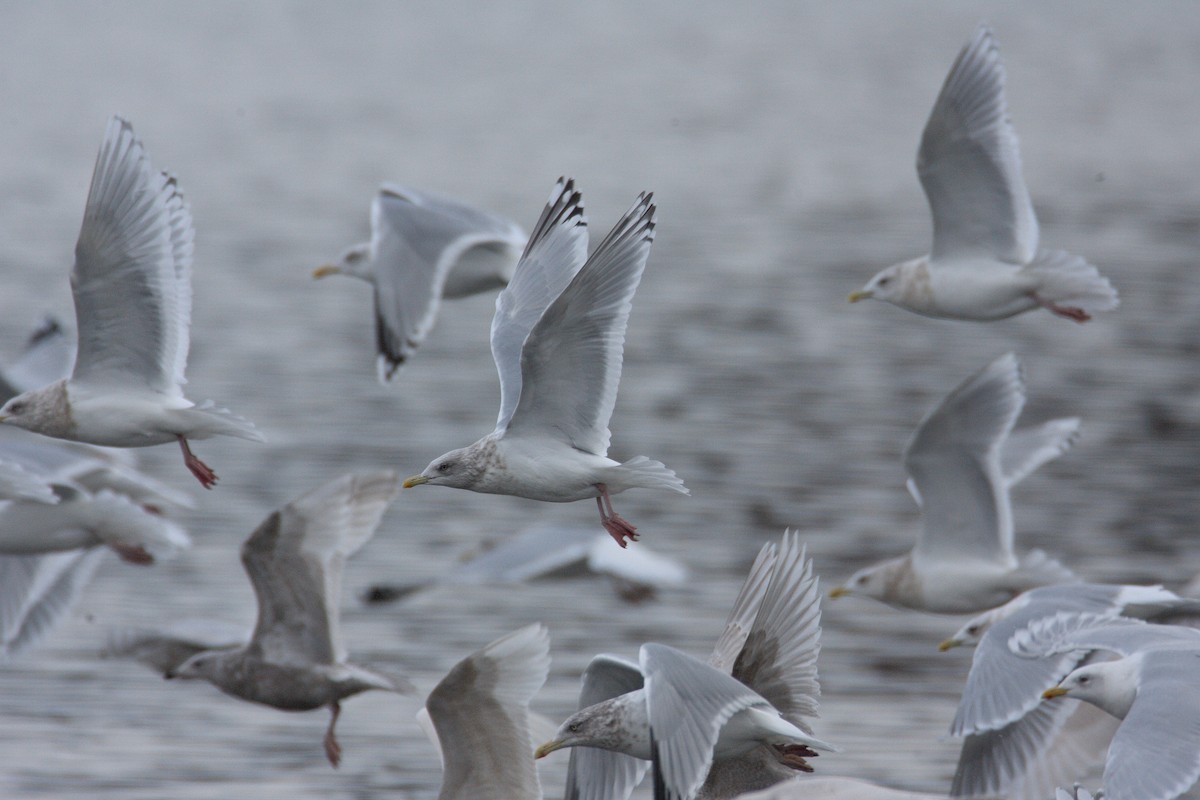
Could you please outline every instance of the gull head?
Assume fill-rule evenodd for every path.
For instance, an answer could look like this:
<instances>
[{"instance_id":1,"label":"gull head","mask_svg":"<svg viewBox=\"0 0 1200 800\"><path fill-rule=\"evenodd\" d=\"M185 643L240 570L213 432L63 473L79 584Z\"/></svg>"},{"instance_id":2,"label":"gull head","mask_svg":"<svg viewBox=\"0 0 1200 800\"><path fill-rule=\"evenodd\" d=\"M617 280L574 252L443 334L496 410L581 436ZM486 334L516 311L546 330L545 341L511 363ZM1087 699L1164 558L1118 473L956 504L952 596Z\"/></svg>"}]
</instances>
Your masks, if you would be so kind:
<instances>
[{"instance_id":1,"label":"gull head","mask_svg":"<svg viewBox=\"0 0 1200 800\"><path fill-rule=\"evenodd\" d=\"M963 646L974 647L978 644L997 618L993 610L979 615L967 622L952 636L942 641L938 646L939 652L945 652L955 647Z\"/></svg>"},{"instance_id":2,"label":"gull head","mask_svg":"<svg viewBox=\"0 0 1200 800\"><path fill-rule=\"evenodd\" d=\"M214 651L202 651L192 656L177 666L167 670L164 674L164 679L203 679L214 683L218 683L224 652Z\"/></svg>"},{"instance_id":3,"label":"gull head","mask_svg":"<svg viewBox=\"0 0 1200 800\"><path fill-rule=\"evenodd\" d=\"M847 299L852 303L867 299L874 299L904 306L909 305L915 288L919 285L923 267L927 264L927 259L921 258L892 265L877 273L861 288L850 293Z\"/></svg>"},{"instance_id":4,"label":"gull head","mask_svg":"<svg viewBox=\"0 0 1200 800\"><path fill-rule=\"evenodd\" d=\"M361 244L347 249L341 254L336 262L318 266L312 273L313 279L319 279L336 274L343 274L367 280L373 280L373 274L369 244Z\"/></svg>"},{"instance_id":5,"label":"gull head","mask_svg":"<svg viewBox=\"0 0 1200 800\"><path fill-rule=\"evenodd\" d=\"M831 599L852 595L863 596L887 602L894 583L893 575L900 565L895 561L890 561L882 564L878 564L858 570L842 585L834 588L828 593Z\"/></svg>"},{"instance_id":6,"label":"gull head","mask_svg":"<svg viewBox=\"0 0 1200 800\"><path fill-rule=\"evenodd\" d=\"M1128 713L1136 697L1141 660L1141 653L1110 661L1086 664L1074 670L1056 686L1046 689L1042 694L1043 700L1066 696L1088 702L1115 716L1123 719Z\"/></svg>"},{"instance_id":7,"label":"gull head","mask_svg":"<svg viewBox=\"0 0 1200 800\"><path fill-rule=\"evenodd\" d=\"M0 422L47 435L62 438L68 438L74 426L67 394L65 379L39 389L29 391L11 398L0 409Z\"/></svg>"},{"instance_id":8,"label":"gull head","mask_svg":"<svg viewBox=\"0 0 1200 800\"><path fill-rule=\"evenodd\" d=\"M552 752L566 747L585 746L630 754L636 739L647 738L645 743L648 750L648 729L641 730L645 737L637 737L638 732L630 729L639 726L627 724L626 716L623 712L630 695L623 695L580 710L563 722L552 739L539 746L535 751L535 758L540 759ZM641 692L635 692L638 701L644 704L645 700Z\"/></svg>"},{"instance_id":9,"label":"gull head","mask_svg":"<svg viewBox=\"0 0 1200 800\"><path fill-rule=\"evenodd\" d=\"M481 475L486 471L488 460L476 445L451 451L432 461L423 472L405 479L402 486L408 488L423 484L427 484L469 489L476 485Z\"/></svg>"}]
</instances>

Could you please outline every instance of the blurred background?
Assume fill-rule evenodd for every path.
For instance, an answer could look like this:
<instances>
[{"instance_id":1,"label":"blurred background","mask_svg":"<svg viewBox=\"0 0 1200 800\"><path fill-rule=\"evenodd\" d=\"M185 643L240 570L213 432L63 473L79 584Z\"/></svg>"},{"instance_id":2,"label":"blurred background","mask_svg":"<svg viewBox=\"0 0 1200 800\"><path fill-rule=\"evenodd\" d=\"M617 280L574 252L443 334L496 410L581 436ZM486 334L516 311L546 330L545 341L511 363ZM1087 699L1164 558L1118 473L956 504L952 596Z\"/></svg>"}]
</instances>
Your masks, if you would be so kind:
<instances>
[{"instance_id":1,"label":"blurred background","mask_svg":"<svg viewBox=\"0 0 1200 800\"><path fill-rule=\"evenodd\" d=\"M643 188L656 191L660 227L630 323L610 455L659 458L685 478L693 497L634 490L615 503L643 532L642 545L684 561L690 581L636 608L622 603L603 579L434 590L400 606L364 607L357 597L372 582L415 580L451 567L463 550L543 524L599 527L593 503L556 505L432 488L403 492L345 576L344 633L354 660L410 676L426 693L457 659L518 626L541 619L551 627L553 672L533 708L560 721L574 706L580 669L599 650L631 656L648 639L707 654L757 548L792 526L802 531L826 589L867 563L909 549L920 521L903 484L902 449L921 416L961 379L1009 349L1024 361L1030 398L1023 421L1081 415L1084 434L1074 450L1026 480L1013 495L1019 546L1041 546L1090 579L1181 583L1200 568L1194 522L1200 515L1200 146L1200 6L1190 3L895 2L717 3L11 3L0 7L0 359L15 357L28 330L48 312L73 323L68 275L95 153L109 115L127 115L158 167L177 174L197 225L189 397L211 398L258 423L269 444L214 438L195 449L222 477L212 494L199 489L172 446L142 451L144 468L197 498L197 509L179 516L196 540L192 552L147 570L108 559L72 617L35 650L0 665L0 796L52 798L434 798L441 780L437 759L412 719L421 699L375 695L346 701L338 730L346 757L336 773L322 757L326 713L289 714L232 700L206 684L168 684L140 666L99 657L109 627L201 616L251 623L254 599L238 560L239 543L275 506L345 471L391 466L404 475L493 429L499 390L488 346L492 296L444 304L435 330L391 389L376 384L369 287L356 281L311 281L310 270L366 236L368 205L380 181L392 180L456 196L532 226L557 176L574 175L583 190L594 237L603 235ZM847 305L845 295L886 264L927 252L931 225L913 165L918 138L947 69L981 19L993 25L1008 71L1008 98L1045 245L1085 254L1120 290L1122 307L1083 326L1041 312L987 325L930 320L878 303ZM900 612L850 597L825 605L819 735L845 748L816 761L819 770L927 790L947 790L959 746L945 735L971 655L934 649L962 620ZM566 753L543 764L546 796L561 796Z\"/></svg>"}]
</instances>

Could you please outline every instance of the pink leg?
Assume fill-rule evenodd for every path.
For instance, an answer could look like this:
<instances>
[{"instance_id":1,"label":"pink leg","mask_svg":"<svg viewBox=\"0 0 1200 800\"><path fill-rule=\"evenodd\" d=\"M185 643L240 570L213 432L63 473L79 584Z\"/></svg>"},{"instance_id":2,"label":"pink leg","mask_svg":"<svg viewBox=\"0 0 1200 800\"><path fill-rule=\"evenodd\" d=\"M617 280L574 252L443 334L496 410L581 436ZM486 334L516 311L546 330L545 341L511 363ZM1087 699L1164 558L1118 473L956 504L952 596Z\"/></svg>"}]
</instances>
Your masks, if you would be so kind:
<instances>
[{"instance_id":1,"label":"pink leg","mask_svg":"<svg viewBox=\"0 0 1200 800\"><path fill-rule=\"evenodd\" d=\"M178 438L183 454L185 465L206 489L210 489L217 483L217 476L215 472L191 452L187 440L180 434Z\"/></svg>"},{"instance_id":2,"label":"pink leg","mask_svg":"<svg viewBox=\"0 0 1200 800\"><path fill-rule=\"evenodd\" d=\"M342 752L341 748L336 739L334 731L336 723L340 714L340 704L335 700L330 706L332 714L331 719L324 738L324 747L326 755L331 765L335 768L339 766Z\"/></svg>"},{"instance_id":3,"label":"pink leg","mask_svg":"<svg viewBox=\"0 0 1200 800\"><path fill-rule=\"evenodd\" d=\"M605 484L599 482L596 487L600 493L596 499L603 527L623 549L627 546L626 540L637 541L639 537L636 533L636 527L618 515L614 510Z\"/></svg>"},{"instance_id":4,"label":"pink leg","mask_svg":"<svg viewBox=\"0 0 1200 800\"><path fill-rule=\"evenodd\" d=\"M141 545L134 545L121 542L110 542L109 547L116 552L121 559L129 563L140 565L146 565L154 563L154 557Z\"/></svg>"},{"instance_id":5,"label":"pink leg","mask_svg":"<svg viewBox=\"0 0 1200 800\"><path fill-rule=\"evenodd\" d=\"M1077 322L1082 323L1089 321L1092 317L1086 311L1081 308L1073 306L1064 306L1041 298L1035 293L1030 294L1038 304L1055 314L1071 319Z\"/></svg>"}]
</instances>

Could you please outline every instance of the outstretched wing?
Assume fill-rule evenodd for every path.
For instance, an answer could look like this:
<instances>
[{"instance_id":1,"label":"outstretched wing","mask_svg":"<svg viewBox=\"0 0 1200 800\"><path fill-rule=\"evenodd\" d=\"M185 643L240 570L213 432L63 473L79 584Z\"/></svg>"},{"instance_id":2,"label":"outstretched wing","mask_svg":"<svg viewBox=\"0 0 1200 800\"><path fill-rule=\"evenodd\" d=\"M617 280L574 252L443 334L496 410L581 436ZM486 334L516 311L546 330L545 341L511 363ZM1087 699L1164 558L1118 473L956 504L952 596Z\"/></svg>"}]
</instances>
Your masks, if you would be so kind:
<instances>
[{"instance_id":1,"label":"outstretched wing","mask_svg":"<svg viewBox=\"0 0 1200 800\"><path fill-rule=\"evenodd\" d=\"M528 336L541 317L582 268L587 256L587 223L581 196L571 179L560 178L531 234L509 284L497 297L495 314L491 328L491 345L500 380L501 401L496 430L501 434L506 430L523 394L522 350Z\"/></svg>"},{"instance_id":2,"label":"outstretched wing","mask_svg":"<svg viewBox=\"0 0 1200 800\"><path fill-rule=\"evenodd\" d=\"M280 663L340 663L347 657L338 630L341 577L345 559L364 545L374 533L383 514L398 490L398 477L392 470L363 475L346 475L311 491L273 512L242 545L242 562L252 582L258 602L258 616L250 647L268 661Z\"/></svg>"},{"instance_id":3,"label":"outstretched wing","mask_svg":"<svg viewBox=\"0 0 1200 800\"><path fill-rule=\"evenodd\" d=\"M509 434L551 436L585 452L606 455L610 439L608 423L614 408L622 365L624 339L633 296L640 281L654 235L655 208L649 194L640 195L634 205L595 250L571 282L547 308L529 334L521 351L521 395L507 427Z\"/></svg>"},{"instance_id":4,"label":"outstretched wing","mask_svg":"<svg viewBox=\"0 0 1200 800\"><path fill-rule=\"evenodd\" d=\"M626 800L641 781L649 767L649 762L613 751L588 747L571 747L564 800ZM644 687L644 678L638 665L616 656L602 654L593 658L582 675L579 710Z\"/></svg>"},{"instance_id":5,"label":"outstretched wing","mask_svg":"<svg viewBox=\"0 0 1200 800\"><path fill-rule=\"evenodd\" d=\"M926 124L918 153L917 170L932 212L934 232L931 254L934 260L959 256L983 256L1023 265L1033 259L1037 249L1038 227L1032 204L1022 177L1017 137L1009 119L1004 92L1005 74L999 51L988 28L981 25L954 62Z\"/></svg>"},{"instance_id":6,"label":"outstretched wing","mask_svg":"<svg viewBox=\"0 0 1200 800\"><path fill-rule=\"evenodd\" d=\"M173 177L153 169L143 146L127 121L115 116L109 123L97 160L78 241L71 280L76 311L79 344L72 379L82 383L129 386L181 397L189 342L193 232L191 216Z\"/></svg>"}]
</instances>

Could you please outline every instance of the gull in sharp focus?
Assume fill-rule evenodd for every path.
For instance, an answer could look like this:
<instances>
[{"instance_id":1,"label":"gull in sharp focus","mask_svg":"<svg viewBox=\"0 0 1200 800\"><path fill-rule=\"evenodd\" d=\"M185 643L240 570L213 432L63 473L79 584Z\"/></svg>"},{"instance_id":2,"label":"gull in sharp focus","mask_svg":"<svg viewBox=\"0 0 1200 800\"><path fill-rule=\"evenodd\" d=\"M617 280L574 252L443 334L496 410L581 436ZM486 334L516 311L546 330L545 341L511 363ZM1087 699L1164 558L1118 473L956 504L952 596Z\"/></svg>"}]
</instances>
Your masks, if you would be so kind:
<instances>
[{"instance_id":1,"label":"gull in sharp focus","mask_svg":"<svg viewBox=\"0 0 1200 800\"><path fill-rule=\"evenodd\" d=\"M916 167L933 216L933 240L931 254L889 266L848 297L851 302L872 297L927 316L984 321L1006 318L1039 307L1081 323L1088 320L1093 312L1111 310L1117 306L1117 295L1107 279L1082 257L1058 250L1038 250L1038 223L1021 172L1017 136L1009 120L1004 92L1005 72L990 30L982 25L957 57L936 101L922 137Z\"/></svg>"},{"instance_id":2,"label":"gull in sharp focus","mask_svg":"<svg viewBox=\"0 0 1200 800\"><path fill-rule=\"evenodd\" d=\"M1093 619L1124 617L1185 624L1193 624L1200 614L1200 601L1181 597L1161 587L1080 583L1036 588L1003 605L972 618L938 647L943 650L962 645L977 645L950 733L965 739L950 793L957 797L1005 797L1014 800L1040 800L1052 793L1055 787L1077 779L1102 760L1116 726L1112 718L1091 707L1069 701L1058 704L1040 703L1040 693L1090 657L1080 651L1047 654L1035 659L1013 645L1033 624L1062 612L1086 614Z\"/></svg>"},{"instance_id":3,"label":"gull in sharp focus","mask_svg":"<svg viewBox=\"0 0 1200 800\"><path fill-rule=\"evenodd\" d=\"M706 664L666 645L643 644L637 665L610 654L595 657L584 674L580 710L561 725L554 739L537 748L537 758L564 747L574 748L568 778L568 796L627 798L652 760L666 798L730 798L749 790L765 788L811 768L805 759L817 755L814 749L837 750L814 736L806 718L815 715L819 690L816 665L820 633L819 589L809 561L794 534L786 534L781 548L769 544L760 551L712 655Z\"/></svg>"},{"instance_id":4,"label":"gull in sharp focus","mask_svg":"<svg viewBox=\"0 0 1200 800\"><path fill-rule=\"evenodd\" d=\"M340 587L344 561L370 539L398 489L396 475L389 470L365 475L346 475L304 494L271 514L242 545L242 560L258 599L258 618L250 641L238 647L223 646L197 653L164 671L167 678L205 679L229 695L293 712L329 706L332 715L323 741L327 758L336 768L342 752L334 733L342 699L373 689L396 692L411 691L407 683L350 663L339 632Z\"/></svg>"},{"instance_id":5,"label":"gull in sharp focus","mask_svg":"<svg viewBox=\"0 0 1200 800\"><path fill-rule=\"evenodd\" d=\"M1200 655L1200 631L1189 627L1156 625L1135 620L1097 618L1084 614L1064 612L1033 624L1015 645L1018 650L1038 656L1075 650L1104 650L1118 655L1115 660L1089 663L1079 667L1041 695L1047 700L1064 696L1086 701L1121 720L1107 752L1102 782L1106 800L1171 800L1189 791L1200 779L1200 682L1196 678Z\"/></svg>"},{"instance_id":6,"label":"gull in sharp focus","mask_svg":"<svg viewBox=\"0 0 1200 800\"><path fill-rule=\"evenodd\" d=\"M88 196L71 279L77 321L78 345L72 376L9 399L0 410L0 421L57 438L120 447L139 447L178 441L187 467L207 489L216 483L216 474L190 451L188 440L224 435L259 441L263 439L248 422L210 404L196 406L184 397L182 387L189 343L193 233L191 216L173 177L153 170L144 148L127 121L115 116L109 124L98 156Z\"/></svg>"},{"instance_id":7,"label":"gull in sharp focus","mask_svg":"<svg viewBox=\"0 0 1200 800\"><path fill-rule=\"evenodd\" d=\"M995 607L1031 587L1075 580L1069 570L1037 549L1019 558L1014 552L1010 487L1044 463L1065 452L1077 435L1079 419L1061 418L1034 427L1012 431L1026 399L1019 363L1012 353L1001 356L964 381L921 421L903 456L911 491L921 508L922 531L911 553L856 572L844 586L833 589L831 598L849 594L865 595L895 606L939 613L967 613Z\"/></svg>"},{"instance_id":8,"label":"gull in sharp focus","mask_svg":"<svg viewBox=\"0 0 1200 800\"><path fill-rule=\"evenodd\" d=\"M663 464L640 455L622 464L607 457L610 438L608 426L615 402L622 364L624 338L634 292L639 284L653 238L655 209L649 194L642 194L599 246L587 257L587 230L581 197L572 180L559 179L531 236L509 284L498 296L491 334L491 345L501 382L501 404L496 430L469 446L443 454L403 484L406 488L426 483L553 502L596 498L603 527L621 546L637 537L636 528L614 512L610 496L630 488L659 488L688 493L681 480Z\"/></svg>"},{"instance_id":9,"label":"gull in sharp focus","mask_svg":"<svg viewBox=\"0 0 1200 800\"><path fill-rule=\"evenodd\" d=\"M423 710L432 724L432 738L442 756L444 774L439 800L540 800L542 794L534 762L528 703L546 681L550 663L548 631L539 623L518 630L495 641L457 663L430 693Z\"/></svg>"},{"instance_id":10,"label":"gull in sharp focus","mask_svg":"<svg viewBox=\"0 0 1200 800\"><path fill-rule=\"evenodd\" d=\"M336 263L320 266L313 273L314 279L340 273L368 281L374 288L378 375L382 383L391 381L424 340L433 326L442 299L464 297L506 286L528 238L515 222L440 195L393 184L384 184L371 204L371 240L346 249Z\"/></svg>"}]
</instances>

